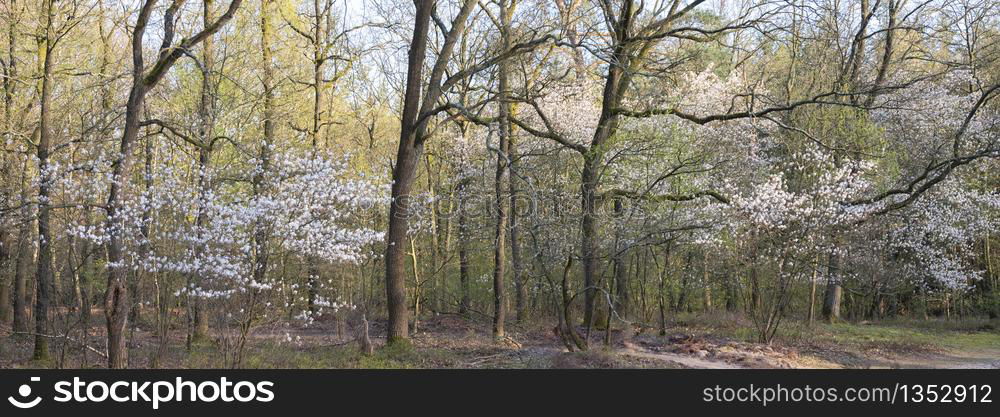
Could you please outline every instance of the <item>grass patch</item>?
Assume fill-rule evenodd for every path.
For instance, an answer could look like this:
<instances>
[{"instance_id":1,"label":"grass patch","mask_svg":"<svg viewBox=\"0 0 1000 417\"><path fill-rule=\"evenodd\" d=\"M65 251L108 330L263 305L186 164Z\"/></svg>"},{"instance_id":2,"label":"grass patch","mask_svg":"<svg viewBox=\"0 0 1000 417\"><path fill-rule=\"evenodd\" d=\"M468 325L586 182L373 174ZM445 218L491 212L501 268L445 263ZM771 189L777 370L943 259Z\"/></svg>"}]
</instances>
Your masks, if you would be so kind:
<instances>
[{"instance_id":1,"label":"grass patch","mask_svg":"<svg viewBox=\"0 0 1000 417\"><path fill-rule=\"evenodd\" d=\"M862 348L880 346L895 350L938 350L945 349L968 350L984 350L1000 348L1000 332L993 330L980 331L984 324L972 321L892 321L866 325L840 323L836 324L821 324L816 327L818 331L814 336L817 341L827 341L838 345Z\"/></svg>"},{"instance_id":2,"label":"grass patch","mask_svg":"<svg viewBox=\"0 0 1000 417\"><path fill-rule=\"evenodd\" d=\"M56 361L50 357L38 359L32 359L29 363L27 367L33 369L52 369L56 368Z\"/></svg>"},{"instance_id":3,"label":"grass patch","mask_svg":"<svg viewBox=\"0 0 1000 417\"><path fill-rule=\"evenodd\" d=\"M810 327L805 321L787 319L783 322L776 335L776 342L788 344L830 344L861 351L877 349L898 352L902 351L979 350L1000 350L1000 319L972 318L960 320L933 319L929 320L903 319L899 318L863 324L844 322L831 324L818 320ZM668 331L675 330L745 342L756 342L756 333L751 323L739 313L714 312L709 314L699 314L681 313L674 316Z\"/></svg>"}]
</instances>

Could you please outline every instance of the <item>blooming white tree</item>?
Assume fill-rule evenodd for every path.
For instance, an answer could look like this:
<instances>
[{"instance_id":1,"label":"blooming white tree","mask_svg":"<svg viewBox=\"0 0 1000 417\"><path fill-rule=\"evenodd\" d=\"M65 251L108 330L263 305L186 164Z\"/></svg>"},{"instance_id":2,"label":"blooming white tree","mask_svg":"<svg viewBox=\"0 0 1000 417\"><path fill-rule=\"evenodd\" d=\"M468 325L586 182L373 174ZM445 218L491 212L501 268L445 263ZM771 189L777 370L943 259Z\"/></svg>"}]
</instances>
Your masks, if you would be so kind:
<instances>
[{"instance_id":1,"label":"blooming white tree","mask_svg":"<svg viewBox=\"0 0 1000 417\"><path fill-rule=\"evenodd\" d=\"M331 264L353 264L373 255L372 243L382 240L383 233L365 225L365 215L385 204L385 187L348 169L349 160L326 154L288 150L277 154L266 177L268 181L267 194L249 195L238 184L215 187L205 193L192 186L185 173L168 167L157 167L148 180L149 187L127 201L121 217L116 223L128 239L126 260L130 269L156 275L171 274L198 277L179 288L174 295L184 297L192 304L195 298L217 306L213 309L222 313L220 323L242 328L270 313L266 310L282 305L273 294L280 289L291 309L291 302L304 300L307 280L296 280L273 271L261 280L253 278L254 252L253 237L257 227L268 227L270 239L280 248L299 258L313 257ZM303 309L299 317L309 324L322 314L355 307L346 301L320 294L314 301L316 310ZM74 236L100 244L107 242L107 234L101 224L75 224L66 231ZM98 175L78 191L85 194L99 189L105 177ZM203 174L212 183L225 172L214 170ZM209 219L201 226L191 220L200 212ZM331 282L321 282L322 288L330 288Z\"/></svg>"}]
</instances>

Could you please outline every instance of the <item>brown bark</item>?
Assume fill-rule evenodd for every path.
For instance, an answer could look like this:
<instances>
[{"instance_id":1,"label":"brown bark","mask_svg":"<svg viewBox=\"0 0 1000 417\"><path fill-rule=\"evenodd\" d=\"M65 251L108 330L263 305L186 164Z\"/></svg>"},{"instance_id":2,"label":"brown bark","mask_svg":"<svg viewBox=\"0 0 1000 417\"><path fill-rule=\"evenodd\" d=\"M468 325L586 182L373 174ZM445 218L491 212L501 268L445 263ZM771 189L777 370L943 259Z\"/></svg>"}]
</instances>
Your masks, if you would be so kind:
<instances>
[{"instance_id":1,"label":"brown bark","mask_svg":"<svg viewBox=\"0 0 1000 417\"><path fill-rule=\"evenodd\" d=\"M29 327L28 306L29 308L27 282L31 265L34 258L35 244L32 240L33 234L31 228L34 222L30 220L33 215L32 205L27 204L27 170L25 169L22 179L21 204L22 204L21 217L22 217L17 239L18 248L15 263L13 312L12 327L15 332L27 332Z\"/></svg>"},{"instance_id":2,"label":"brown bark","mask_svg":"<svg viewBox=\"0 0 1000 417\"><path fill-rule=\"evenodd\" d=\"M617 131L620 119L619 115L616 111L620 106L631 79L626 72L634 55L626 42L633 25L633 1L626 1L620 13L620 20L613 24L614 35L613 58L609 64L602 94L601 109L597 127L589 145L583 153L584 164L581 174L581 206L582 210L581 231L581 252L585 285L584 324L591 323L594 306L597 263L598 258L597 249L598 227L596 215L596 202L601 169L604 163L605 146Z\"/></svg>"},{"instance_id":3,"label":"brown bark","mask_svg":"<svg viewBox=\"0 0 1000 417\"><path fill-rule=\"evenodd\" d=\"M581 258L584 280L584 304L583 325L590 324L593 314L595 293L594 288L597 265L596 250L597 244L596 195L597 179L599 167L599 160L589 153L584 155L584 164L581 179L581 206L582 210L581 229Z\"/></svg>"},{"instance_id":4,"label":"brown bark","mask_svg":"<svg viewBox=\"0 0 1000 417\"><path fill-rule=\"evenodd\" d=\"M510 118L511 106L509 99L510 92L509 79L509 66L506 59L499 63L498 73L499 93L498 101L499 113L499 139L496 160L495 185L495 208L497 217L494 238L494 270L493 289L494 301L493 338L503 338L505 333L506 306L505 275L506 236L508 217L508 208L509 198L504 195L508 178L508 163L510 159L510 148L511 126ZM500 23L501 41L503 50L509 50L511 41L510 36L511 16L513 12L513 4L505 0L500 1Z\"/></svg>"},{"instance_id":5,"label":"brown bark","mask_svg":"<svg viewBox=\"0 0 1000 417\"><path fill-rule=\"evenodd\" d=\"M663 257L664 263L659 272L659 280L657 292L657 297L660 328L659 335L665 335L667 326L666 321L666 315L667 301L665 300L666 282L667 281L670 269L671 245L669 242L666 246Z\"/></svg>"},{"instance_id":6,"label":"brown bark","mask_svg":"<svg viewBox=\"0 0 1000 417\"><path fill-rule=\"evenodd\" d=\"M458 37L464 32L467 19L476 4L473 0L466 0L454 21L434 64L425 94L421 94L423 83L423 69L427 47L431 13L436 4L431 0L417 0L413 36L409 47L406 84L400 123L400 138L395 162L393 167L391 196L385 257L388 322L387 336L389 344L405 341L408 337L408 315L405 291L405 251L410 213L409 201L412 192L418 164L426 138L426 125L441 94L441 83Z\"/></svg>"},{"instance_id":7,"label":"brown bark","mask_svg":"<svg viewBox=\"0 0 1000 417\"><path fill-rule=\"evenodd\" d=\"M7 29L7 52L3 68L4 112L4 128L7 133L3 139L8 143L12 141L13 127L14 91L16 87L14 80L16 76L16 61L15 53L17 42L15 26L14 11L17 7L17 0L10 0L8 4ZM11 302L11 288L16 284L4 278L0 282L0 323L7 323L13 320L14 307ZM0 228L0 271L4 271L4 277L7 277L6 271L15 252L9 249L11 244L18 245L17 241L12 241L7 239L9 231ZM4 178L13 178L13 162L6 154L1 157L2 171L0 175ZM0 185L5 198L14 201L14 187L5 183Z\"/></svg>"},{"instance_id":8,"label":"brown bark","mask_svg":"<svg viewBox=\"0 0 1000 417\"><path fill-rule=\"evenodd\" d=\"M41 10L44 28L38 42L38 54L41 76L39 88L40 107L39 140L36 148L39 167L38 210L38 257L36 267L36 299L34 311L35 319L35 338L33 360L47 360L49 356L47 338L41 335L49 334L49 324L48 313L53 282L51 237L50 226L50 185L52 180L49 165L49 155L51 144L51 104L53 28L54 13L52 0L44 0Z\"/></svg>"},{"instance_id":9,"label":"brown bark","mask_svg":"<svg viewBox=\"0 0 1000 417\"><path fill-rule=\"evenodd\" d=\"M416 334L418 331L419 322L421 311L421 287L420 269L418 259L418 252L413 238L409 238L411 266L413 273L414 282L413 293L413 316L412 325L410 328L411 334Z\"/></svg>"},{"instance_id":10,"label":"brown bark","mask_svg":"<svg viewBox=\"0 0 1000 417\"><path fill-rule=\"evenodd\" d=\"M460 314L468 314L471 301L469 283L470 285L468 250L468 227L467 216L465 204L465 192L466 180L459 183L456 192L459 200L458 215L458 241L459 263L460 296L459 311Z\"/></svg>"},{"instance_id":11,"label":"brown bark","mask_svg":"<svg viewBox=\"0 0 1000 417\"><path fill-rule=\"evenodd\" d=\"M207 225L208 217L205 211L206 200L211 188L211 184L208 176L214 144L216 88L214 34L210 34L204 38L202 45L201 69L202 73L200 99L198 110L199 120L199 137L201 144L198 150L199 184L199 204L196 219L196 226L199 236ZM208 337L208 316L204 299L200 297L196 297L192 306L193 316L192 320L193 324L191 338L196 341L203 340ZM214 19L213 0L203 0L203 24L207 28ZM189 277L189 285L201 286L201 279L200 274Z\"/></svg>"},{"instance_id":12,"label":"brown bark","mask_svg":"<svg viewBox=\"0 0 1000 417\"><path fill-rule=\"evenodd\" d=\"M684 258L684 264L680 272L681 281L678 295L674 309L675 312L690 310L689 299L689 286L690 276L693 271L692 261L693 255L693 251L688 251ZM752 269L753 273L755 273L755 269Z\"/></svg>"},{"instance_id":13,"label":"brown bark","mask_svg":"<svg viewBox=\"0 0 1000 417\"><path fill-rule=\"evenodd\" d=\"M73 236L68 236L66 245L67 247L66 260L64 267L65 273L70 276L72 285L73 297L73 302L71 307L77 311L81 309L83 304L79 263L76 252L76 238Z\"/></svg>"},{"instance_id":14,"label":"brown bark","mask_svg":"<svg viewBox=\"0 0 1000 417\"><path fill-rule=\"evenodd\" d=\"M108 367L114 369L123 369L129 366L124 336L129 305L129 295L126 287L128 272L128 268L124 265L125 255L124 237L114 231L123 226L118 216L124 205L123 187L131 167L130 155L132 146L138 135L139 125L139 112L146 89L140 78L131 89L126 107L126 121L120 145L120 156L112 164L112 183L110 187L107 208L107 223L106 227L109 231L108 256L108 280L104 303L107 326L108 350ZM142 76L141 40L135 41L133 47L136 79ZM146 24L144 20L141 25L137 25L133 36L137 39L142 38L135 33L140 33Z\"/></svg>"},{"instance_id":15,"label":"brown bark","mask_svg":"<svg viewBox=\"0 0 1000 417\"><path fill-rule=\"evenodd\" d=\"M494 303L493 328L493 338L501 338L505 336L506 301L505 286L505 262L507 218L507 200L503 193L506 176L506 162L507 140L505 136L509 135L509 124L505 130L502 126L500 131L507 130L506 134L501 132L500 142L501 142L497 163L495 182L495 200L497 216L494 237L493 299Z\"/></svg>"},{"instance_id":16,"label":"brown bark","mask_svg":"<svg viewBox=\"0 0 1000 417\"><path fill-rule=\"evenodd\" d=\"M443 240L442 236L445 232L444 223L441 221L440 210L441 205L439 201L438 190L436 186L434 166L437 164L432 164L432 154L426 153L424 157L426 172L427 192L432 196L430 215L430 234L431 236L430 265L431 276L428 278L432 281L430 291L431 310L436 316L441 310L440 297L439 272L443 269L439 265L444 253Z\"/></svg>"},{"instance_id":17,"label":"brown bark","mask_svg":"<svg viewBox=\"0 0 1000 417\"><path fill-rule=\"evenodd\" d=\"M842 80L848 88L853 89L857 84L863 59L865 55L865 47L867 36L867 28L874 14L874 10L870 8L870 4L869 0L860 0L860 15L859 28L854 37L848 59L847 66L842 74L846 74L846 79ZM851 96L852 104L857 104L857 96Z\"/></svg>"},{"instance_id":18,"label":"brown bark","mask_svg":"<svg viewBox=\"0 0 1000 417\"><path fill-rule=\"evenodd\" d=\"M408 54L407 82L403 100L399 145L393 171L393 180L388 223L387 244L385 256L386 276L386 289L388 316L388 343L395 343L408 339L408 313L405 298L405 248L409 216L409 198L416 172L418 158L423 146L422 138L417 137L419 126L417 122L421 97L421 87L423 80L423 69L428 38L429 23L433 2L429 0L420 0L416 3L416 12L413 35Z\"/></svg>"},{"instance_id":19,"label":"brown bark","mask_svg":"<svg viewBox=\"0 0 1000 417\"><path fill-rule=\"evenodd\" d=\"M727 272L724 278L726 295L726 311L731 312L737 311L739 298L737 280L737 276L734 275Z\"/></svg>"},{"instance_id":20,"label":"brown bark","mask_svg":"<svg viewBox=\"0 0 1000 417\"><path fill-rule=\"evenodd\" d=\"M561 284L562 305L561 312L563 316L562 324L566 327L560 331L580 350L587 350L588 347L587 342L577 331L573 324L572 313L572 301L574 297L570 295L570 284L568 280L569 274L572 268L573 256L568 256L563 270Z\"/></svg>"},{"instance_id":21,"label":"brown bark","mask_svg":"<svg viewBox=\"0 0 1000 417\"><path fill-rule=\"evenodd\" d=\"M509 142L510 168L509 186L510 202L509 220L510 226L509 231L510 237L512 278L515 286L515 299L516 321L522 324L527 318L528 296L528 288L527 277L524 273L521 256L519 223L518 214L518 196L516 163L517 159L515 142L513 136Z\"/></svg>"},{"instance_id":22,"label":"brown bark","mask_svg":"<svg viewBox=\"0 0 1000 417\"><path fill-rule=\"evenodd\" d=\"M407 91L404 100L403 125L397 158L393 171L392 199L390 207L385 260L386 268L386 291L389 320L387 332L390 344L408 339L408 313L405 298L405 246L409 216L409 198L416 168L415 153L422 151L422 143L415 141L412 124L415 120L416 111L406 107L413 106L411 99L412 94L419 94L419 86L408 84ZM418 69L414 70L412 62L410 72L420 72L422 68L422 52ZM418 27L420 13L418 8ZM413 54L411 45L411 60Z\"/></svg>"},{"instance_id":23,"label":"brown bark","mask_svg":"<svg viewBox=\"0 0 1000 417\"><path fill-rule=\"evenodd\" d=\"M10 262L11 252L7 249L11 242L6 237L6 230L0 230L0 270L4 275L0 280L0 324L5 325L12 320L11 285L13 283L8 281L8 269Z\"/></svg>"},{"instance_id":24,"label":"brown bark","mask_svg":"<svg viewBox=\"0 0 1000 417\"><path fill-rule=\"evenodd\" d=\"M615 298L614 309L620 318L628 318L629 300L628 285L627 278L625 260L627 250L624 246L624 231L620 224L616 226L615 252L613 258L614 282ZM614 214L619 223L624 213L624 207L621 199L615 199L614 203Z\"/></svg>"},{"instance_id":25,"label":"brown bark","mask_svg":"<svg viewBox=\"0 0 1000 417\"><path fill-rule=\"evenodd\" d=\"M895 0L889 0L888 7L888 18L885 30L885 37L883 47L883 54L879 66L874 85L876 89L882 86L887 78L893 55L895 46L895 33L897 22L899 7L899 1ZM870 94L866 99L865 106L870 107L876 98L876 94Z\"/></svg>"}]
</instances>

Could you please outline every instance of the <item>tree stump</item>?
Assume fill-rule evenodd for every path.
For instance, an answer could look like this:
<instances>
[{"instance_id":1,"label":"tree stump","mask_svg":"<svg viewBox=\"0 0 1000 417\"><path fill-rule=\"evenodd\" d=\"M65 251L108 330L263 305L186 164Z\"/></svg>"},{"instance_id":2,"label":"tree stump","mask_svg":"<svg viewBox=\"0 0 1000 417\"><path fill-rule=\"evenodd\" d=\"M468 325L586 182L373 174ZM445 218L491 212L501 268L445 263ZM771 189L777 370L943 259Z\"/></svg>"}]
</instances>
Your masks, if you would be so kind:
<instances>
[{"instance_id":1,"label":"tree stump","mask_svg":"<svg viewBox=\"0 0 1000 417\"><path fill-rule=\"evenodd\" d=\"M359 340L360 349L362 354L366 356L370 356L374 354L374 350L369 334L369 324L365 316L362 317L361 334Z\"/></svg>"}]
</instances>

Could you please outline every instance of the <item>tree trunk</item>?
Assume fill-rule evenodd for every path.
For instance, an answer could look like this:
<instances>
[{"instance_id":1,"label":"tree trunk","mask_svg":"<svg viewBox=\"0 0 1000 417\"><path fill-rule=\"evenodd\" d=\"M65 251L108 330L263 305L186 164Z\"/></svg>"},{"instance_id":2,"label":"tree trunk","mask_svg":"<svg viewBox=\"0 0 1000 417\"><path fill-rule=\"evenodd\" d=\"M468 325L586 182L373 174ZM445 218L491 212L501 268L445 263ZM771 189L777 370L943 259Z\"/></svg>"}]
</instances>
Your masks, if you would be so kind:
<instances>
[{"instance_id":1,"label":"tree trunk","mask_svg":"<svg viewBox=\"0 0 1000 417\"><path fill-rule=\"evenodd\" d=\"M252 179L252 183L254 196L259 198L266 194L266 177L270 171L271 149L274 142L275 131L274 86L274 69L272 48L273 26L272 16L273 0L261 0L260 12L261 18L261 29L262 77L261 81L264 96L263 107L263 138L258 155L260 167ZM254 223L254 235L253 280L257 283L263 283L266 278L269 258L268 234L268 226L263 220L258 218Z\"/></svg>"},{"instance_id":2,"label":"tree trunk","mask_svg":"<svg viewBox=\"0 0 1000 417\"><path fill-rule=\"evenodd\" d=\"M199 177L198 181L199 193L195 227L198 242L203 242L202 236L208 223L207 205L211 186L208 171L210 167L211 147L204 142L198 149L198 158ZM187 297L189 303L188 310L189 333L187 343L189 350L194 342L205 340L208 336L208 322L205 310L205 301L201 296ZM187 288L202 288L201 271L193 271L187 275ZM195 249L195 256L199 256L205 250L200 246ZM205 92L202 98L204 106ZM204 123L201 128L206 128ZM206 137L203 130L203 138Z\"/></svg>"},{"instance_id":3,"label":"tree trunk","mask_svg":"<svg viewBox=\"0 0 1000 417\"><path fill-rule=\"evenodd\" d=\"M626 249L624 246L624 229L622 225L618 224L616 228L615 250L613 258L613 263L615 282L615 296L614 311L622 318L627 318L629 298L626 265L625 259L626 255ZM621 199L614 199L614 214L619 223L620 223L624 214L624 207Z\"/></svg>"},{"instance_id":4,"label":"tree trunk","mask_svg":"<svg viewBox=\"0 0 1000 417\"><path fill-rule=\"evenodd\" d=\"M442 262L444 251L444 240L442 236L445 232L444 224L441 218L440 207L441 207L438 189L435 179L432 161L432 156L429 152L424 158L427 175L427 191L432 199L431 203L430 217L431 223L430 227L431 235L430 267L431 275L428 279L432 280L430 297L431 301L431 310L436 315L441 311L440 294L440 281L439 277L444 265L439 266Z\"/></svg>"},{"instance_id":5,"label":"tree trunk","mask_svg":"<svg viewBox=\"0 0 1000 417\"><path fill-rule=\"evenodd\" d=\"M129 296L127 287L128 273L125 242L121 232L123 228L121 217L125 208L125 189L131 175L132 157L132 148L138 136L140 125L140 112L143 106L145 95L163 76L181 55L184 49L190 48L217 31L233 17L243 0L232 0L225 14L198 33L182 41L180 45L172 45L174 14L177 10L174 3L164 13L164 32L169 35L164 37L163 49L148 74L144 72L143 40L149 19L155 7L155 1L147 0L143 2L132 31L131 47L132 67L132 82L125 108L125 120L119 145L118 156L112 163L108 198L105 206L107 217L105 228L108 232L107 255L108 279L104 303L107 326L108 366L113 369L125 368L129 364L124 335L128 319Z\"/></svg>"},{"instance_id":6,"label":"tree trunk","mask_svg":"<svg viewBox=\"0 0 1000 417\"><path fill-rule=\"evenodd\" d=\"M126 348L124 334L127 322L129 299L126 283L128 276L128 269L125 263L125 242L121 232L116 232L123 227L120 217L125 207L124 188L130 176L132 161L131 155L133 145L137 138L140 127L139 118L147 88L143 75L143 36L149 16L152 11L152 4L147 1L144 5L133 32L131 49L133 61L132 84L125 110L125 119L117 157L112 164L111 180L106 208L107 218L105 227L108 231L107 258L107 282L104 303L107 333L108 367L112 369L125 369L128 365L128 352Z\"/></svg>"},{"instance_id":7,"label":"tree trunk","mask_svg":"<svg viewBox=\"0 0 1000 417\"><path fill-rule=\"evenodd\" d=\"M128 269L125 264L125 247L124 238L119 231L123 226L119 217L125 205L123 188L131 170L131 149L138 136L139 124L139 116L146 88L141 79L141 59L135 69L137 80L131 89L126 107L126 118L119 151L119 157L113 162L111 182L107 204L107 213L106 230L110 231L107 251L108 255L108 279L104 302L105 314L107 325L108 367L112 369L123 369L128 367L128 353L126 348L124 335L127 323L129 304L129 296L127 288ZM141 40L137 40L134 47L141 56Z\"/></svg>"},{"instance_id":8,"label":"tree trunk","mask_svg":"<svg viewBox=\"0 0 1000 417\"><path fill-rule=\"evenodd\" d=\"M323 124L323 101L324 55L326 46L324 40L323 21L328 11L324 11L320 0L313 0L313 31L312 35L313 57L313 78L311 84L313 93L311 125L309 130L310 148L314 158L319 150L320 134ZM318 310L316 304L320 281L320 271L318 265L319 260L312 256L306 258L308 275L307 286L307 306L309 313L315 315Z\"/></svg>"},{"instance_id":9,"label":"tree trunk","mask_svg":"<svg viewBox=\"0 0 1000 417\"><path fill-rule=\"evenodd\" d=\"M704 297L704 306L706 311L712 311L713 309L712 288L709 269L708 254L708 250L703 250L703 275Z\"/></svg>"},{"instance_id":10,"label":"tree trunk","mask_svg":"<svg viewBox=\"0 0 1000 417\"><path fill-rule=\"evenodd\" d=\"M657 296L660 326L660 335L666 335L666 314L665 287L670 268L670 264L671 248L669 243L668 243L664 252L664 264L662 268L659 272L659 279Z\"/></svg>"},{"instance_id":11,"label":"tree trunk","mask_svg":"<svg viewBox=\"0 0 1000 417\"><path fill-rule=\"evenodd\" d=\"M731 312L736 312L738 308L738 298L736 277L728 273L724 276L726 288L726 311Z\"/></svg>"},{"instance_id":12,"label":"tree trunk","mask_svg":"<svg viewBox=\"0 0 1000 417\"><path fill-rule=\"evenodd\" d=\"M142 269L135 269L133 278L129 284L129 292L137 297L132 301L128 320L131 325L130 338L134 337L136 327L138 323L142 309L142 301L140 297L141 282L144 277L145 273ZM152 208L148 206L143 207L139 229L139 234L141 238L141 242L138 249L138 259L144 259L150 254L150 226L152 223ZM154 175L153 168L154 148L152 139L146 139L144 145L144 167L143 184L147 194L153 187Z\"/></svg>"},{"instance_id":13,"label":"tree trunk","mask_svg":"<svg viewBox=\"0 0 1000 417\"><path fill-rule=\"evenodd\" d=\"M509 100L509 66L506 59L499 63L498 73L499 95L499 137L496 161L495 185L495 206L497 217L494 238L494 269L493 290L494 300L493 337L497 339L505 337L506 300L505 287L505 272L506 236L508 216L507 210L509 199L503 195L507 188L508 164L510 157L510 148L511 124L510 120L511 104ZM510 46L510 23L513 6L509 4L507 0L500 0L500 28L503 50L508 50Z\"/></svg>"},{"instance_id":14,"label":"tree trunk","mask_svg":"<svg viewBox=\"0 0 1000 417\"><path fill-rule=\"evenodd\" d=\"M314 315L319 311L316 303L317 299L319 283L319 275L318 262L314 256L307 256L306 259L307 281L307 309L310 314Z\"/></svg>"},{"instance_id":15,"label":"tree trunk","mask_svg":"<svg viewBox=\"0 0 1000 417\"><path fill-rule=\"evenodd\" d=\"M506 171L505 155L498 155L495 182L495 200L497 215L494 237L493 303L494 307L493 322L493 338L503 338L505 334L506 299L505 290L505 254L506 250L505 237L507 222L506 198L503 194ZM500 143L500 153L506 152L506 134L501 132ZM501 126L501 131L505 130Z\"/></svg>"},{"instance_id":16,"label":"tree trunk","mask_svg":"<svg viewBox=\"0 0 1000 417\"><path fill-rule=\"evenodd\" d=\"M16 23L13 14L17 7L16 0L8 0L7 32L7 51L2 82L4 93L4 128L7 133L4 136L4 143L13 143L13 116L16 69ZM0 323L7 323L13 321L13 308L10 291L14 283L4 278L0 283ZM5 273L14 253L7 246L13 242L7 239L9 230L0 230L0 267ZM12 178L13 172L13 161L9 160L7 155L3 155L1 160L2 170L0 174L4 178ZM3 197L10 201L14 201L13 186L9 189L3 184ZM19 246L19 242L14 244Z\"/></svg>"},{"instance_id":17,"label":"tree trunk","mask_svg":"<svg viewBox=\"0 0 1000 417\"><path fill-rule=\"evenodd\" d=\"M6 230L0 230L0 272L4 273L0 281L0 325L5 325L12 320L11 287L12 283L8 281L8 269L10 257L10 251L7 249L10 242L6 237Z\"/></svg>"},{"instance_id":18,"label":"tree trunk","mask_svg":"<svg viewBox=\"0 0 1000 417\"><path fill-rule=\"evenodd\" d=\"M581 179L581 206L582 210L581 231L581 253L584 283L584 305L583 324L587 326L591 322L594 306L595 292L593 288L596 280L597 260L597 242L596 193L599 159L590 153L584 155L584 164Z\"/></svg>"},{"instance_id":19,"label":"tree trunk","mask_svg":"<svg viewBox=\"0 0 1000 417\"><path fill-rule=\"evenodd\" d=\"M681 284L678 297L674 309L675 312L680 312L688 308L688 298L690 275L692 267L692 261L693 253L689 250L685 256L684 265L680 272L681 278Z\"/></svg>"},{"instance_id":20,"label":"tree trunk","mask_svg":"<svg viewBox=\"0 0 1000 417\"><path fill-rule=\"evenodd\" d=\"M79 267L81 271L79 280L80 284L80 319L85 329L89 329L91 324L92 292L92 278L94 274L94 261L93 257L90 253L91 249L91 244L86 241L81 241L79 251L81 258Z\"/></svg>"},{"instance_id":21,"label":"tree trunk","mask_svg":"<svg viewBox=\"0 0 1000 417\"><path fill-rule=\"evenodd\" d=\"M842 291L839 274L840 274L840 256L831 251L829 258L827 282L827 286L824 300L823 311L824 318L828 321L832 323L840 319L840 308L842 295Z\"/></svg>"},{"instance_id":22,"label":"tree trunk","mask_svg":"<svg viewBox=\"0 0 1000 417\"><path fill-rule=\"evenodd\" d=\"M413 294L413 319L411 329L412 334L416 334L418 331L419 321L421 310L421 283L417 249L415 245L415 239L409 239L410 247L410 255L414 281Z\"/></svg>"},{"instance_id":23,"label":"tree trunk","mask_svg":"<svg viewBox=\"0 0 1000 417\"><path fill-rule=\"evenodd\" d=\"M598 254L597 255L598 222L596 210L597 195L606 144L614 136L620 119L615 111L620 106L623 92L629 83L624 71L628 67L629 57L621 43L615 46L614 58L609 66L602 93L601 110L597 126L590 144L583 153L583 167L581 173L581 206L582 210L581 233L581 258L582 256L585 289L584 324L591 323L594 304ZM631 11L622 13L620 26L624 31L631 26ZM617 42L625 42L623 33L616 33Z\"/></svg>"},{"instance_id":24,"label":"tree trunk","mask_svg":"<svg viewBox=\"0 0 1000 417\"><path fill-rule=\"evenodd\" d=\"M386 265L386 289L389 318L388 328L390 344L408 339L408 315L405 292L405 248L407 237L410 212L409 200L416 169L415 154L421 152L420 145L415 141L412 133L402 138L393 175L392 200L390 204L389 223L385 261Z\"/></svg>"},{"instance_id":25,"label":"tree trunk","mask_svg":"<svg viewBox=\"0 0 1000 417\"><path fill-rule=\"evenodd\" d=\"M39 139L37 147L37 154L40 174L38 193L39 208L37 225L38 229L38 258L36 268L35 338L33 360L47 360L49 356L47 339L44 335L49 333L48 313L50 300L50 291L53 286L52 255L50 225L50 185L52 180L48 160L51 143L51 122L52 44L50 40L53 35L53 0L44 0L42 7L44 23L44 35L38 39L38 55L42 74L39 91L40 104Z\"/></svg>"},{"instance_id":26,"label":"tree trunk","mask_svg":"<svg viewBox=\"0 0 1000 417\"><path fill-rule=\"evenodd\" d=\"M209 35L204 39L202 47L201 68L202 72L200 98L198 110L199 116L199 137L201 144L198 150L199 182L199 203L196 224L197 233L201 235L207 226L208 218L206 211L207 200L211 187L208 171L210 168L213 146L215 123L215 100L216 92L214 35ZM209 326L205 300L201 297L195 297L191 307L193 324L191 337L192 341L205 340L208 336ZM208 27L214 19L213 14L213 6L214 0L203 0L203 26ZM200 273L189 276L189 284L201 287L202 281Z\"/></svg>"},{"instance_id":27,"label":"tree trunk","mask_svg":"<svg viewBox=\"0 0 1000 417\"><path fill-rule=\"evenodd\" d=\"M579 335L573 325L571 302L573 298L571 295L570 284L568 281L569 273L572 267L573 260L573 256L568 256L563 271L561 283L562 303L561 307L563 318L562 322L565 326L564 330L568 337L579 350L587 350L588 346L588 341Z\"/></svg>"},{"instance_id":28,"label":"tree trunk","mask_svg":"<svg viewBox=\"0 0 1000 417\"><path fill-rule=\"evenodd\" d=\"M28 290L28 276L31 272L31 267L35 258L36 242L32 228L35 224L34 205L28 203L29 178L28 159L25 157L21 182L21 225L18 230L17 245L17 259L14 266L14 321L13 326L15 332L27 332L30 319L28 310L31 306Z\"/></svg>"},{"instance_id":29,"label":"tree trunk","mask_svg":"<svg viewBox=\"0 0 1000 417\"><path fill-rule=\"evenodd\" d=\"M811 282L808 317L808 325L810 326L814 323L815 309L816 296L818 273L818 264L814 267Z\"/></svg>"},{"instance_id":30,"label":"tree trunk","mask_svg":"<svg viewBox=\"0 0 1000 417\"><path fill-rule=\"evenodd\" d=\"M470 306L470 286L468 248L468 233L467 216L465 202L465 183L463 182L458 185L457 192L459 201L458 214L458 241L459 263L460 296L459 309L459 314L468 314Z\"/></svg>"},{"instance_id":31,"label":"tree trunk","mask_svg":"<svg viewBox=\"0 0 1000 417\"><path fill-rule=\"evenodd\" d=\"M33 215L32 205L27 203L27 174L26 168L22 177L21 203L22 207L22 219L18 235L18 254L15 262L13 316L13 331L18 332L27 332L29 326L28 309L29 305L28 300L27 278L29 274L29 269L34 258L35 243L32 239L33 234L30 227L35 223L31 219Z\"/></svg>"},{"instance_id":32,"label":"tree trunk","mask_svg":"<svg viewBox=\"0 0 1000 417\"><path fill-rule=\"evenodd\" d=\"M519 236L518 197L516 163L517 159L514 140L512 136L509 142L510 168L509 186L510 202L509 220L510 226L511 266L513 279L515 287L515 298L516 320L519 324L524 322L527 318L528 289L527 278L522 269L522 263Z\"/></svg>"},{"instance_id":33,"label":"tree trunk","mask_svg":"<svg viewBox=\"0 0 1000 417\"><path fill-rule=\"evenodd\" d=\"M430 16L435 6L434 0L417 0L413 37L409 47L406 85L400 122L400 137L396 160L394 165L385 259L386 269L386 289L388 313L387 344L394 344L408 339L407 326L407 309L405 301L405 250L410 212L409 202L418 163L423 150L429 116L433 115L441 94L441 83L459 34L464 32L467 19L477 3L472 0L466 0L454 20L439 51L427 84L427 92L422 95L424 65L430 25Z\"/></svg>"},{"instance_id":34,"label":"tree trunk","mask_svg":"<svg viewBox=\"0 0 1000 417\"><path fill-rule=\"evenodd\" d=\"M369 334L369 323L366 316L362 316L361 333L359 340L360 349L362 354L366 356L372 356L374 353L374 349Z\"/></svg>"},{"instance_id":35,"label":"tree trunk","mask_svg":"<svg viewBox=\"0 0 1000 417\"><path fill-rule=\"evenodd\" d=\"M417 0L416 5L416 12L413 35L408 54L407 78L402 110L399 146L392 176L391 198L388 222L387 243L385 255L387 308L388 314L387 343L391 344L408 340L408 315L405 291L405 248L407 237L410 213L409 201L416 173L417 164L423 147L423 122L417 121L420 111L424 61L427 47L430 16L434 4L432 0Z\"/></svg>"}]
</instances>

